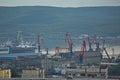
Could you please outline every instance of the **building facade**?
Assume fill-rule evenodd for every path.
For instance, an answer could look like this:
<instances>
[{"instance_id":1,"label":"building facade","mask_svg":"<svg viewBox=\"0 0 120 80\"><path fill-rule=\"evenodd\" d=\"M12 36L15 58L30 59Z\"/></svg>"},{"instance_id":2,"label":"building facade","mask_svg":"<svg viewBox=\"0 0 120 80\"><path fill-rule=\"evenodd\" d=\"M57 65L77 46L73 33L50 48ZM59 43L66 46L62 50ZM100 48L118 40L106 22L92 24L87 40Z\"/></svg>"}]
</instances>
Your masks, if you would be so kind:
<instances>
[{"instance_id":1,"label":"building facade","mask_svg":"<svg viewBox=\"0 0 120 80\"><path fill-rule=\"evenodd\" d=\"M2 69L4 70L0 70L0 78L11 78L11 70L9 69Z\"/></svg>"},{"instance_id":2,"label":"building facade","mask_svg":"<svg viewBox=\"0 0 120 80\"><path fill-rule=\"evenodd\" d=\"M31 68L27 69L23 69L22 72L22 78L45 78L45 70L44 69L34 68Z\"/></svg>"},{"instance_id":3,"label":"building facade","mask_svg":"<svg viewBox=\"0 0 120 80\"><path fill-rule=\"evenodd\" d=\"M84 77L89 78L87 77L96 78L107 78L108 76L108 67L106 66L77 66L76 68L74 67L75 68L68 67L66 70L66 76L72 75L74 77Z\"/></svg>"}]
</instances>

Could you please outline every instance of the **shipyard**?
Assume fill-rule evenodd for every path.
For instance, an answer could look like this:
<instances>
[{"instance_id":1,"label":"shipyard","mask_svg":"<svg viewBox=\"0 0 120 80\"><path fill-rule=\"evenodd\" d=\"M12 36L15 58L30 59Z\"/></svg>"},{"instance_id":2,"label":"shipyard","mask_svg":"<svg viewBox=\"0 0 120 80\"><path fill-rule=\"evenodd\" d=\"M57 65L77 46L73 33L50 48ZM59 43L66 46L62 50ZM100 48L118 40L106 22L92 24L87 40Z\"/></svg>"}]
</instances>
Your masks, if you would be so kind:
<instances>
[{"instance_id":1,"label":"shipyard","mask_svg":"<svg viewBox=\"0 0 120 80\"><path fill-rule=\"evenodd\" d=\"M31 79L31 80L34 78L37 80L37 78L40 79L46 80L52 78L52 80L55 78L72 79L90 78L97 79L95 78L102 79L120 79L120 76L110 76L108 72L108 69L112 66L119 66L120 60L120 55L115 56L114 52L112 56L109 55L105 46L105 41L104 39L102 43L100 43L96 35L93 36L93 38L89 36L84 37L81 43L81 49L76 51L72 49L74 48L73 44L72 39L69 33L67 32L66 31L65 36L67 46L61 47L62 46L57 46L54 51L54 56L53 54L51 55L48 49L49 48L44 48L45 52L44 54L42 53L41 44L42 44L41 37L39 34L36 38L37 42L37 45L30 43L24 43L20 35L22 35L19 33L17 34L16 43L14 43L14 46L12 43L1 45L0 50L0 64L1 70L0 74L2 74L0 77L0 78L12 79L16 79L14 80L21 79L26 79L24 80ZM4 70L8 71L7 73L3 73ZM93 44L94 46L96 48L93 48ZM103 54L104 52L104 56Z\"/></svg>"},{"instance_id":2,"label":"shipyard","mask_svg":"<svg viewBox=\"0 0 120 80\"><path fill-rule=\"evenodd\" d=\"M0 80L120 80L120 0L20 0L0 0Z\"/></svg>"}]
</instances>

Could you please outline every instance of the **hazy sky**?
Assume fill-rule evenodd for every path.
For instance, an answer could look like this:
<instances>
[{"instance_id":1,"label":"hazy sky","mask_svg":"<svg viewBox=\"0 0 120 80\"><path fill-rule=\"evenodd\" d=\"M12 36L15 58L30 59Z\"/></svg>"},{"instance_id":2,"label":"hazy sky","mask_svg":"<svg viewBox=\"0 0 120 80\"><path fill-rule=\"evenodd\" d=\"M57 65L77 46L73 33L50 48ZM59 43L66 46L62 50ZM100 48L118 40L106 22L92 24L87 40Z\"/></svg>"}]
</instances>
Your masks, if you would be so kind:
<instances>
[{"instance_id":1,"label":"hazy sky","mask_svg":"<svg viewBox=\"0 0 120 80\"><path fill-rule=\"evenodd\" d=\"M0 0L0 6L37 6L35 5L40 6L50 6L65 7L79 7L83 6L81 7L86 6L120 6L120 0Z\"/></svg>"}]
</instances>

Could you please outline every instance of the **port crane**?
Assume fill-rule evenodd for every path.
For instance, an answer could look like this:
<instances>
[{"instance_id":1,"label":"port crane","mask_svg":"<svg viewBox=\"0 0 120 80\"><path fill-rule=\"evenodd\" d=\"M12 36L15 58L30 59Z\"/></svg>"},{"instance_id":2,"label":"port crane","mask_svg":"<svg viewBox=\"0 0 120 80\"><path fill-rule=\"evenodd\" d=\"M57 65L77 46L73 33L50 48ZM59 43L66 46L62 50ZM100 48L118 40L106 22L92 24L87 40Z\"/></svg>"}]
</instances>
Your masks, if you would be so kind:
<instances>
[{"instance_id":1,"label":"port crane","mask_svg":"<svg viewBox=\"0 0 120 80\"><path fill-rule=\"evenodd\" d=\"M55 54L58 55L63 51L67 52L65 53L70 53L70 56L72 56L72 41L70 36L68 32L66 32L65 37L66 42L67 40L68 47L56 47L55 50Z\"/></svg>"},{"instance_id":2,"label":"port crane","mask_svg":"<svg viewBox=\"0 0 120 80\"><path fill-rule=\"evenodd\" d=\"M66 39L68 43L68 47L71 54L72 52L72 44L73 46L71 38L68 32L66 32Z\"/></svg>"},{"instance_id":3,"label":"port crane","mask_svg":"<svg viewBox=\"0 0 120 80\"><path fill-rule=\"evenodd\" d=\"M111 59L105 47L104 48L105 43L105 40L103 40L103 45L102 46L103 52L104 50L110 62Z\"/></svg>"},{"instance_id":4,"label":"port crane","mask_svg":"<svg viewBox=\"0 0 120 80\"><path fill-rule=\"evenodd\" d=\"M68 45L68 49L70 53L70 57L72 57L72 52L73 54L72 48L73 44L69 33L67 31L66 34L66 38Z\"/></svg>"},{"instance_id":5,"label":"port crane","mask_svg":"<svg viewBox=\"0 0 120 80\"><path fill-rule=\"evenodd\" d=\"M85 54L86 48L86 43L84 39L82 46L79 56L79 63L82 64L83 64L84 52Z\"/></svg>"},{"instance_id":6,"label":"port crane","mask_svg":"<svg viewBox=\"0 0 120 80\"><path fill-rule=\"evenodd\" d=\"M92 47L90 46L92 45L90 40L90 36L87 37L87 38L89 46L89 51L93 51Z\"/></svg>"}]
</instances>

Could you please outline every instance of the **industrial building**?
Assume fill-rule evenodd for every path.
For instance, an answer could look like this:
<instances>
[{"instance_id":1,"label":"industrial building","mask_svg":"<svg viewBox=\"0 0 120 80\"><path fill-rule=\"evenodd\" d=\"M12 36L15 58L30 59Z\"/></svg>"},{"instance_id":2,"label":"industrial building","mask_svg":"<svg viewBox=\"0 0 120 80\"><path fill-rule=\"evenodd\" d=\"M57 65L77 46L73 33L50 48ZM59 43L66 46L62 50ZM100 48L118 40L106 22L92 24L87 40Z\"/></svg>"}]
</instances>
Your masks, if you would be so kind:
<instances>
[{"instance_id":1,"label":"industrial building","mask_svg":"<svg viewBox=\"0 0 120 80\"><path fill-rule=\"evenodd\" d=\"M73 57L71 58L72 59L72 61L76 61L76 63L78 63L78 64L91 65L91 64L98 65L101 63L101 60L102 60L102 53L100 51L85 51L84 54L81 58L80 53L81 51L75 51L72 53L73 54ZM62 58L66 58L66 61L67 59L70 59L70 54L69 53L61 53L59 54ZM72 58L73 58L73 59Z\"/></svg>"},{"instance_id":2,"label":"industrial building","mask_svg":"<svg viewBox=\"0 0 120 80\"><path fill-rule=\"evenodd\" d=\"M81 57L79 56L80 52L81 51L76 51L75 53L74 51L75 57L76 59L79 64L89 65L94 64L95 65L99 65L101 63L102 57L102 53L99 51L85 51L83 56ZM76 56L77 56L77 57L76 58Z\"/></svg>"},{"instance_id":3,"label":"industrial building","mask_svg":"<svg viewBox=\"0 0 120 80\"><path fill-rule=\"evenodd\" d=\"M99 65L101 63L102 57L102 53L99 51L85 51L83 58L83 64L86 65L92 64L97 65Z\"/></svg>"}]
</instances>

